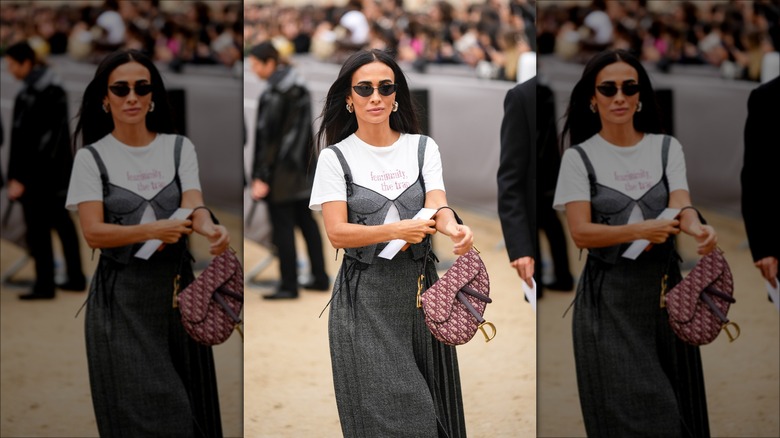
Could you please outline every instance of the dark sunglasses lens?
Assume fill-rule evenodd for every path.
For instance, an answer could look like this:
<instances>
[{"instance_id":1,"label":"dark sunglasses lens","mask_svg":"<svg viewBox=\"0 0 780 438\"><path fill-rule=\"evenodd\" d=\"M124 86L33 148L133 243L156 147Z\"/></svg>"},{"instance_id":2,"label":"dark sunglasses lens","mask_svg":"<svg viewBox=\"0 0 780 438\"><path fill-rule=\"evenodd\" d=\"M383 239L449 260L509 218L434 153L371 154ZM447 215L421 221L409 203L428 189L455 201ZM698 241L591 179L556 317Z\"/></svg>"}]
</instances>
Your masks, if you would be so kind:
<instances>
[{"instance_id":1,"label":"dark sunglasses lens","mask_svg":"<svg viewBox=\"0 0 780 438\"><path fill-rule=\"evenodd\" d=\"M126 97L129 93L131 88L127 85L121 84L117 84L119 85L113 85L109 86L110 91L115 95L119 97Z\"/></svg>"},{"instance_id":2,"label":"dark sunglasses lens","mask_svg":"<svg viewBox=\"0 0 780 438\"><path fill-rule=\"evenodd\" d=\"M597 86L597 90L603 95L607 97L612 97L616 95L618 90L616 85L612 84L605 84Z\"/></svg>"},{"instance_id":3,"label":"dark sunglasses lens","mask_svg":"<svg viewBox=\"0 0 780 438\"><path fill-rule=\"evenodd\" d=\"M624 84L622 87L622 91L624 95L628 96L632 96L638 93L640 88L639 84L635 84L633 83L631 84Z\"/></svg>"},{"instance_id":4,"label":"dark sunglasses lens","mask_svg":"<svg viewBox=\"0 0 780 438\"><path fill-rule=\"evenodd\" d=\"M373 87L366 85L358 85L353 87L353 88L357 94L363 97L367 97L371 95L373 92Z\"/></svg>"},{"instance_id":5,"label":"dark sunglasses lens","mask_svg":"<svg viewBox=\"0 0 780 438\"><path fill-rule=\"evenodd\" d=\"M386 84L379 87L378 86L379 92L380 94L384 96L389 96L395 92L397 88L397 84Z\"/></svg>"},{"instance_id":6,"label":"dark sunglasses lens","mask_svg":"<svg viewBox=\"0 0 780 438\"><path fill-rule=\"evenodd\" d=\"M152 92L152 85L150 84L141 84L135 86L135 93L139 96L143 96L147 95Z\"/></svg>"}]
</instances>

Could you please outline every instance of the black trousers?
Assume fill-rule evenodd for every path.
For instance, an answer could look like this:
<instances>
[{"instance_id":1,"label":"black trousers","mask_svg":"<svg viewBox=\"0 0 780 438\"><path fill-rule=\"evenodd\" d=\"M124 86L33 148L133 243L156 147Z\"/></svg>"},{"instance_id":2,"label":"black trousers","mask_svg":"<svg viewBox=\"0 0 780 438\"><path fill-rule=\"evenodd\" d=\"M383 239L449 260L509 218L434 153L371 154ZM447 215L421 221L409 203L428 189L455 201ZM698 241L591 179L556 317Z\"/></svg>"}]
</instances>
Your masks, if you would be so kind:
<instances>
[{"instance_id":1,"label":"black trousers","mask_svg":"<svg viewBox=\"0 0 780 438\"><path fill-rule=\"evenodd\" d=\"M311 272L316 281L324 282L328 280L325 270L322 240L318 225L314 219L308 205L308 200L302 200L278 203L269 200L268 207L273 230L272 235L273 243L277 250L280 268L281 280L280 290L297 292L298 288L297 273L297 254L295 244L295 227L297 226L301 231L305 240L311 268Z\"/></svg>"},{"instance_id":2,"label":"black trousers","mask_svg":"<svg viewBox=\"0 0 780 438\"><path fill-rule=\"evenodd\" d=\"M34 260L36 277L33 292L44 294L54 294L54 261L51 229L56 230L62 245L65 260L68 279L76 281L84 278L81 259L79 239L73 221L65 207L65 198L27 191L20 199L23 209L26 228L26 241L29 253Z\"/></svg>"}]
</instances>

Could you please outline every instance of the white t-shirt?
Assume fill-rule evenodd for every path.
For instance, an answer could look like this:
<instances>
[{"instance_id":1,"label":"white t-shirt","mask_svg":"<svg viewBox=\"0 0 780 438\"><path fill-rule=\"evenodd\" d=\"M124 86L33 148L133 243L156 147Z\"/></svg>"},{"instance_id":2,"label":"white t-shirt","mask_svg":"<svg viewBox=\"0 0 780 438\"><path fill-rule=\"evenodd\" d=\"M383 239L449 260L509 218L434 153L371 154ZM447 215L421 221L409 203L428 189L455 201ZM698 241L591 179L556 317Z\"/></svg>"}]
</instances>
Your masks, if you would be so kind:
<instances>
[{"instance_id":1,"label":"white t-shirt","mask_svg":"<svg viewBox=\"0 0 780 438\"><path fill-rule=\"evenodd\" d=\"M601 44L607 44L612 41L613 33L613 27L612 20L606 12L598 10L594 10L586 16L583 22L586 26L594 31L594 42Z\"/></svg>"},{"instance_id":2,"label":"white t-shirt","mask_svg":"<svg viewBox=\"0 0 780 438\"><path fill-rule=\"evenodd\" d=\"M417 180L419 171L417 154L418 150L419 134L402 134L393 145L382 147L371 146L352 134L337 145L348 163L352 177L353 183L373 190L391 200L395 199L405 190ZM309 205L312 210L321 210L323 203L333 201L347 201L344 172L335 152L326 148L319 156ZM434 190L445 190L442 175L441 159L438 146L432 138L427 139L422 175L426 192ZM391 206L384 223L391 223L401 219L395 206Z\"/></svg>"},{"instance_id":3,"label":"white t-shirt","mask_svg":"<svg viewBox=\"0 0 780 438\"><path fill-rule=\"evenodd\" d=\"M106 37L107 42L111 44L124 44L126 28L124 20L118 12L111 10L107 10L99 15L95 23L100 27L106 30L107 34Z\"/></svg>"},{"instance_id":4,"label":"white t-shirt","mask_svg":"<svg viewBox=\"0 0 780 438\"><path fill-rule=\"evenodd\" d=\"M370 30L370 26L366 17L361 11L353 10L345 13L340 20L339 24L350 31L350 41L355 44L365 44L368 40Z\"/></svg>"},{"instance_id":5,"label":"white t-shirt","mask_svg":"<svg viewBox=\"0 0 780 438\"><path fill-rule=\"evenodd\" d=\"M662 179L662 150L663 134L646 134L640 142L633 146L623 147L610 144L597 133L580 145L586 153L594 168L597 183L609 187L637 200ZM586 168L580 154L570 147L564 153L555 192L553 208L563 211L567 203L575 201L590 201L590 188ZM680 143L672 136L670 144L666 173L670 192L681 189L688 191L684 154ZM635 206L628 223L633 223L644 219L639 208Z\"/></svg>"},{"instance_id":6,"label":"white t-shirt","mask_svg":"<svg viewBox=\"0 0 780 438\"><path fill-rule=\"evenodd\" d=\"M174 180L175 172L174 152L176 135L170 134L159 134L149 145L137 147L125 145L117 140L111 133L92 145L98 152L106 167L110 183L129 190L148 200L152 199L156 194ZM103 194L99 168L91 152L82 147L76 154L66 201L66 209L77 210L79 203L90 201L103 201ZM182 143L181 159L179 167L179 174L182 192L193 189L200 190L197 156L193 144L185 136ZM148 206L140 223L145 223L157 219L152 208Z\"/></svg>"}]
</instances>

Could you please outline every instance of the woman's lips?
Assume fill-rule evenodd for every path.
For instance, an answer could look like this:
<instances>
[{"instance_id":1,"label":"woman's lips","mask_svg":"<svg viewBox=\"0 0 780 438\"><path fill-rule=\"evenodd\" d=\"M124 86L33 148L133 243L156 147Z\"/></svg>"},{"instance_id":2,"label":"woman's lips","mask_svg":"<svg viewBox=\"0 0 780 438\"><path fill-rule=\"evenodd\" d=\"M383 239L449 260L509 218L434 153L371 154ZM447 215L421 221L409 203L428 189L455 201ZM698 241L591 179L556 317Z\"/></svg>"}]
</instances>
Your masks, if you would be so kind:
<instances>
[{"instance_id":1,"label":"woman's lips","mask_svg":"<svg viewBox=\"0 0 780 438\"><path fill-rule=\"evenodd\" d=\"M623 115L627 113L628 112L628 108L617 108L619 109L615 109L611 110L612 113L618 115Z\"/></svg>"},{"instance_id":2,"label":"woman's lips","mask_svg":"<svg viewBox=\"0 0 780 438\"><path fill-rule=\"evenodd\" d=\"M129 115L136 115L140 113L141 109L139 108L131 108L123 110L124 112L125 113Z\"/></svg>"}]
</instances>

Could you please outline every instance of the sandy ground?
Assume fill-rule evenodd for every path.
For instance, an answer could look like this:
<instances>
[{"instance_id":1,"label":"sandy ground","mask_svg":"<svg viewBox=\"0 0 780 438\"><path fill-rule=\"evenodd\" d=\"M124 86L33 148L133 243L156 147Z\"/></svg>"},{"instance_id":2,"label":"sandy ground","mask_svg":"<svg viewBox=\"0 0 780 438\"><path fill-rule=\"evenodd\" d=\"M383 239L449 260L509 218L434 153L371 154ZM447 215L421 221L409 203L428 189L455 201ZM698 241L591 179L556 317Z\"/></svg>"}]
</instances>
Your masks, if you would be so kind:
<instances>
[{"instance_id":1,"label":"sandy ground","mask_svg":"<svg viewBox=\"0 0 780 438\"><path fill-rule=\"evenodd\" d=\"M734 279L736 303L732 305L728 317L740 325L742 335L731 344L726 334L721 334L714 342L701 348L708 404L711 433L713 437L780 437L780 325L776 308L767 300L764 284L758 270L753 266L741 220L703 210L703 214L719 233L719 245L730 265ZM585 435L578 398L571 335L572 312L561 318L574 297L573 293L548 292L539 305L537 348L539 371L537 386L538 396L537 437L581 437ZM681 254L684 260L691 263L697 259L694 240L684 235L678 240ZM578 253L570 244L570 259L576 275L580 272L585 258L578 260Z\"/></svg>"},{"instance_id":2,"label":"sandy ground","mask_svg":"<svg viewBox=\"0 0 780 438\"><path fill-rule=\"evenodd\" d=\"M574 294L547 292L539 304L538 333L534 312L522 298L516 274L508 267L498 220L460 209L461 216L475 231L476 243L489 270L494 301L485 314L498 328L498 336L488 344L478 338L458 348L467 428L470 437L567 437L584 436L575 380L571 342L571 315L560 318ZM327 340L327 312L318 317L329 299L329 293L304 291L298 300L272 303L259 297L271 289L248 284L244 311L246 339L243 344L237 335L215 349L224 429L228 437L337 437L341 435L334 397ZM25 289L5 286L0 294L2 362L0 369L0 437L38 436L84 437L97 436L89 391L83 337L83 314L73 318L87 294L61 292L54 301L26 303L15 298ZM761 278L750 260L740 220L704 211L721 235L720 241L734 273L737 300L729 316L742 327L742 336L732 344L724 335L702 349L712 432L715 437L780 437L780 352L778 313L766 299ZM246 273L264 260L272 262L255 277L259 283L271 283L277 276L277 266L267 249L250 241L243 241ZM0 270L5 271L25 252L3 241ZM231 229L235 248L241 245L240 218L217 212ZM326 243L326 259L329 274L334 277L341 260ZM696 258L690 239L682 238L680 251L688 261ZM442 260L451 260L446 240L438 236L436 248ZM199 260L207 260L202 239L196 238L192 247ZM30 280L33 271L28 263L13 279ZM83 254L90 273L95 266L86 248ZM581 268L574 250L570 254L576 274ZM299 239L301 259L305 253Z\"/></svg>"},{"instance_id":3,"label":"sandy ground","mask_svg":"<svg viewBox=\"0 0 780 438\"><path fill-rule=\"evenodd\" d=\"M299 437L303 436L336 437L341 435L333 387L327 333L328 311L318 318L329 299L331 293L303 291L298 301L270 302L259 297L271 290L266 288L249 287L245 308L246 315L245 374L245 433L247 437ZM467 432L472 437L528 437L536 434L536 385L535 316L530 305L523 301L516 273L510 269L497 220L458 209L462 219L474 229L475 241L490 274L492 303L484 315L497 326L497 336L488 344L478 337L458 348ZM251 242L245 242L246 271L269 255L266 249ZM335 276L342 259L334 260L335 250L326 244L326 261L329 274ZM434 246L443 261L452 260L446 238L438 236ZM261 281L276 278L278 266L274 262L256 277ZM299 258L305 253L299 240Z\"/></svg>"},{"instance_id":4,"label":"sandy ground","mask_svg":"<svg viewBox=\"0 0 780 438\"><path fill-rule=\"evenodd\" d=\"M84 313L74 316L87 298L87 293L58 292L56 299L31 302L17 300L17 294L26 292L26 288L4 286L0 292L0 356L2 360L0 367L0 437L98 437L89 387L84 338ZM243 367L241 338L236 334L225 343L214 348L224 434L228 437L243 437ZM215 214L230 230L234 248L242 248L241 219L215 209ZM26 252L3 240L0 271L5 272ZM199 236L192 238L192 251L198 261L204 263L210 259L206 240ZM91 251L82 243L83 259L88 276L94 272L99 252L92 261ZM34 276L31 261L12 278L17 281L30 281Z\"/></svg>"}]
</instances>

